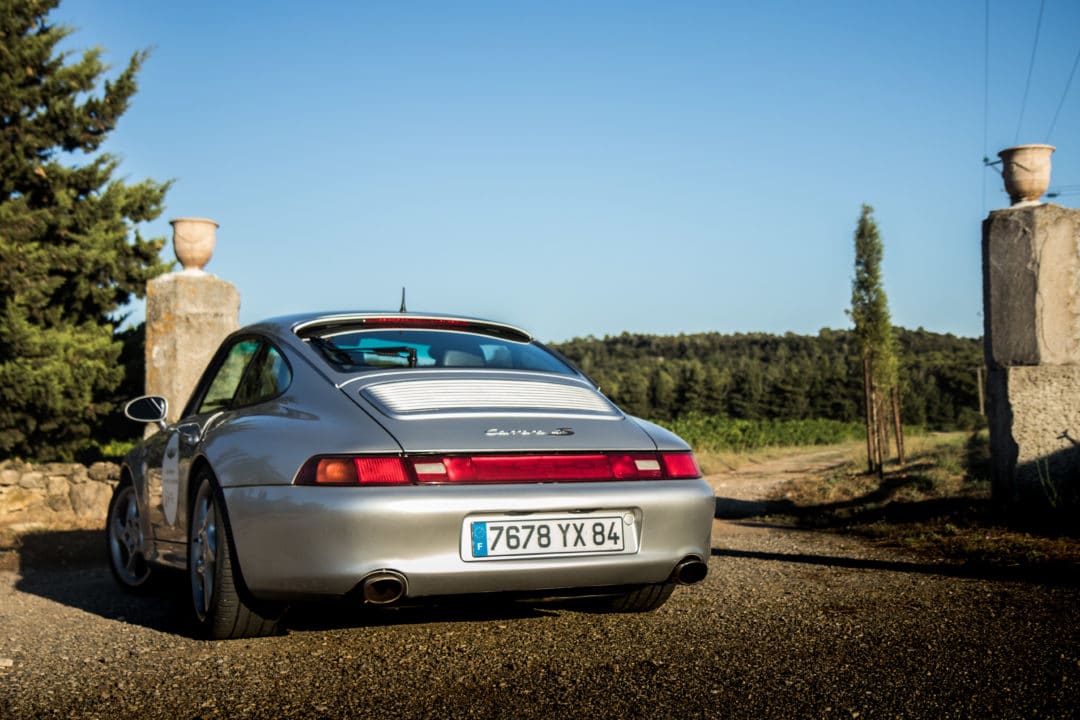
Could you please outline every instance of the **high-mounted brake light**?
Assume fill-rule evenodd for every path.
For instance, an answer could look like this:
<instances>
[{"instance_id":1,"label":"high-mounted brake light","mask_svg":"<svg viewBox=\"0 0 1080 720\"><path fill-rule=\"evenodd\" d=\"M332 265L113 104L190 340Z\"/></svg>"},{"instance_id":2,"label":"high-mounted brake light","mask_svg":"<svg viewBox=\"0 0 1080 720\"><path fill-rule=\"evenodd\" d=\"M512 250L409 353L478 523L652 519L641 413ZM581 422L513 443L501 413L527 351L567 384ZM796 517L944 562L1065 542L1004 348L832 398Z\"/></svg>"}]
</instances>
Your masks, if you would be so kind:
<instances>
[{"instance_id":1,"label":"high-mounted brake light","mask_svg":"<svg viewBox=\"0 0 1080 720\"><path fill-rule=\"evenodd\" d=\"M702 474L691 452L632 453L612 452L610 453L416 456L406 459L394 456L317 457L306 462L295 480L300 485L346 486L351 485L374 486L419 484L477 484L547 482L596 482L622 480L696 479Z\"/></svg>"},{"instance_id":2,"label":"high-mounted brake light","mask_svg":"<svg viewBox=\"0 0 1080 720\"><path fill-rule=\"evenodd\" d=\"M517 342L527 342L531 340L530 335L521 329L496 323L463 319L415 316L388 316L363 317L360 322L364 328L406 328L424 330L444 330L468 332L498 337Z\"/></svg>"},{"instance_id":3,"label":"high-mounted brake light","mask_svg":"<svg viewBox=\"0 0 1080 720\"><path fill-rule=\"evenodd\" d=\"M473 325L470 321L440 318L408 317L370 317L363 319L363 325L368 326L376 325L402 327L443 328L464 328Z\"/></svg>"}]
</instances>

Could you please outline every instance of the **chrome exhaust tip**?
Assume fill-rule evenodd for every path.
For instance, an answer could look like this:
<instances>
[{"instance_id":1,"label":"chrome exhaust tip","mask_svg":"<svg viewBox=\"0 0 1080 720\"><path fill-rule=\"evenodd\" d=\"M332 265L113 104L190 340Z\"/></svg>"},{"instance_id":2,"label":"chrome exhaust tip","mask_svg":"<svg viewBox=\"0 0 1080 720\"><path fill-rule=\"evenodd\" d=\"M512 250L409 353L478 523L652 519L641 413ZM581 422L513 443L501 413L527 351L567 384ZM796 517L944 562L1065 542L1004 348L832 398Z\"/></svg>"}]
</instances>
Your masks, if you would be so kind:
<instances>
[{"instance_id":1,"label":"chrome exhaust tip","mask_svg":"<svg viewBox=\"0 0 1080 720\"><path fill-rule=\"evenodd\" d=\"M684 585L694 584L704 580L708 572L708 568L706 563L696 558L691 557L683 560L676 566L672 574L672 579L679 584Z\"/></svg>"},{"instance_id":2,"label":"chrome exhaust tip","mask_svg":"<svg viewBox=\"0 0 1080 720\"><path fill-rule=\"evenodd\" d=\"M384 570L373 573L365 578L361 584L362 595L365 603L375 605L388 605L397 602L406 594L406 581L403 575L394 571Z\"/></svg>"}]
</instances>

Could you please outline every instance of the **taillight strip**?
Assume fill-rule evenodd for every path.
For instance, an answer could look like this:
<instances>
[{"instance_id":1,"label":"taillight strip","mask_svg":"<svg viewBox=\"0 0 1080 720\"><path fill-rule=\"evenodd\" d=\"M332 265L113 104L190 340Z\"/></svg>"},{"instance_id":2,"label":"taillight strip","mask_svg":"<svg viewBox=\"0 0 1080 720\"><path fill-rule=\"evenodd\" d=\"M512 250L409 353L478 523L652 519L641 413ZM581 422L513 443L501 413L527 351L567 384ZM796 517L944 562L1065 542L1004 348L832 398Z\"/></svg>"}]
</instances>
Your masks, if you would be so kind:
<instances>
[{"instance_id":1,"label":"taillight strip","mask_svg":"<svg viewBox=\"0 0 1080 720\"><path fill-rule=\"evenodd\" d=\"M417 484L486 484L684 479L701 478L701 472L692 452L603 452L599 453L466 455L374 456L316 456L306 462L297 475L295 484L330 486L387 486Z\"/></svg>"}]
</instances>

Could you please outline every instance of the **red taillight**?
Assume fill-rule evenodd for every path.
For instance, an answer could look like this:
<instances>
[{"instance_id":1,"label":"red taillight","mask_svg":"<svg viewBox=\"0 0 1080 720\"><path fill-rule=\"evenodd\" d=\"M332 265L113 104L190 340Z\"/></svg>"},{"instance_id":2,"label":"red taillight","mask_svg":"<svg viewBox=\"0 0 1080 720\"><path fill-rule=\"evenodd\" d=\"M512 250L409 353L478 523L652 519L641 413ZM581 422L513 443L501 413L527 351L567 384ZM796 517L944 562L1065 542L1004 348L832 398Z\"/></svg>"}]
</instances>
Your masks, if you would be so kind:
<instances>
[{"instance_id":1,"label":"red taillight","mask_svg":"<svg viewBox=\"0 0 1080 720\"><path fill-rule=\"evenodd\" d=\"M636 453L615 453L528 455L458 455L418 456L405 459L394 456L324 457L309 459L297 476L296 484L337 486L358 485L404 485L416 482L428 484L462 484L552 482L590 482L620 480L689 479L701 477L701 472L691 452Z\"/></svg>"},{"instance_id":2,"label":"red taillight","mask_svg":"<svg viewBox=\"0 0 1080 720\"><path fill-rule=\"evenodd\" d=\"M615 479L659 479L661 475L661 468L655 453L635 453L633 454L610 454L608 457Z\"/></svg>"},{"instance_id":3,"label":"red taillight","mask_svg":"<svg viewBox=\"0 0 1080 720\"><path fill-rule=\"evenodd\" d=\"M664 477L668 479L689 479L701 477L702 473L693 454L689 452L670 453L660 453L660 458L664 468Z\"/></svg>"},{"instance_id":4,"label":"red taillight","mask_svg":"<svg viewBox=\"0 0 1080 720\"><path fill-rule=\"evenodd\" d=\"M418 481L422 483L506 483L529 482L575 482L658 479L665 477L664 468L655 453L595 453L595 454L437 456L411 458L410 462Z\"/></svg>"},{"instance_id":5,"label":"red taillight","mask_svg":"<svg viewBox=\"0 0 1080 720\"><path fill-rule=\"evenodd\" d=\"M362 457L342 457L314 458L307 462L298 474L296 484L310 485L348 486L353 485L395 485L408 484L410 480L402 460L397 457L360 456Z\"/></svg>"},{"instance_id":6,"label":"red taillight","mask_svg":"<svg viewBox=\"0 0 1080 720\"><path fill-rule=\"evenodd\" d=\"M362 457L354 459L361 485L390 485L409 484L410 480L401 459L397 457Z\"/></svg>"},{"instance_id":7,"label":"red taillight","mask_svg":"<svg viewBox=\"0 0 1080 720\"><path fill-rule=\"evenodd\" d=\"M538 455L516 456L476 456L471 459L477 482L531 482L558 481L589 481L606 480L612 477L611 470L604 455L598 454L588 455Z\"/></svg>"}]
</instances>

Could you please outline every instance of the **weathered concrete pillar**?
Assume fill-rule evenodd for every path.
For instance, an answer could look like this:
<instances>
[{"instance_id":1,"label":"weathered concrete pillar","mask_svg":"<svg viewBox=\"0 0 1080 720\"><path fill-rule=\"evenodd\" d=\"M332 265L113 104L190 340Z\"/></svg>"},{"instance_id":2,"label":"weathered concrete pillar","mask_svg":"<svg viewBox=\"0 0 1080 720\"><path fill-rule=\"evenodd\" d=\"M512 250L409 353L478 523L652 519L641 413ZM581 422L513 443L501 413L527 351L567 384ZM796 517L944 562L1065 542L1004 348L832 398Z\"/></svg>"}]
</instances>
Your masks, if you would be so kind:
<instances>
[{"instance_id":1,"label":"weathered concrete pillar","mask_svg":"<svg viewBox=\"0 0 1080 720\"><path fill-rule=\"evenodd\" d=\"M1060 509L1077 499L1080 488L1080 249L1080 211L1051 204L1043 204L992 211L983 225L984 342L988 376L988 413L992 458L992 480L995 499L1015 509L1030 511L1048 507Z\"/></svg>"},{"instance_id":2,"label":"weathered concrete pillar","mask_svg":"<svg viewBox=\"0 0 1080 720\"><path fill-rule=\"evenodd\" d=\"M238 327L240 296L233 284L201 271L213 251L216 223L208 220L185 218L172 221L174 229L174 247L178 257L185 266L183 271L164 275L149 281L147 289L146 314L146 393L166 396L169 406L168 417L171 422L178 419L203 370L223 338ZM193 255L190 246L195 246L199 251Z\"/></svg>"}]
</instances>

